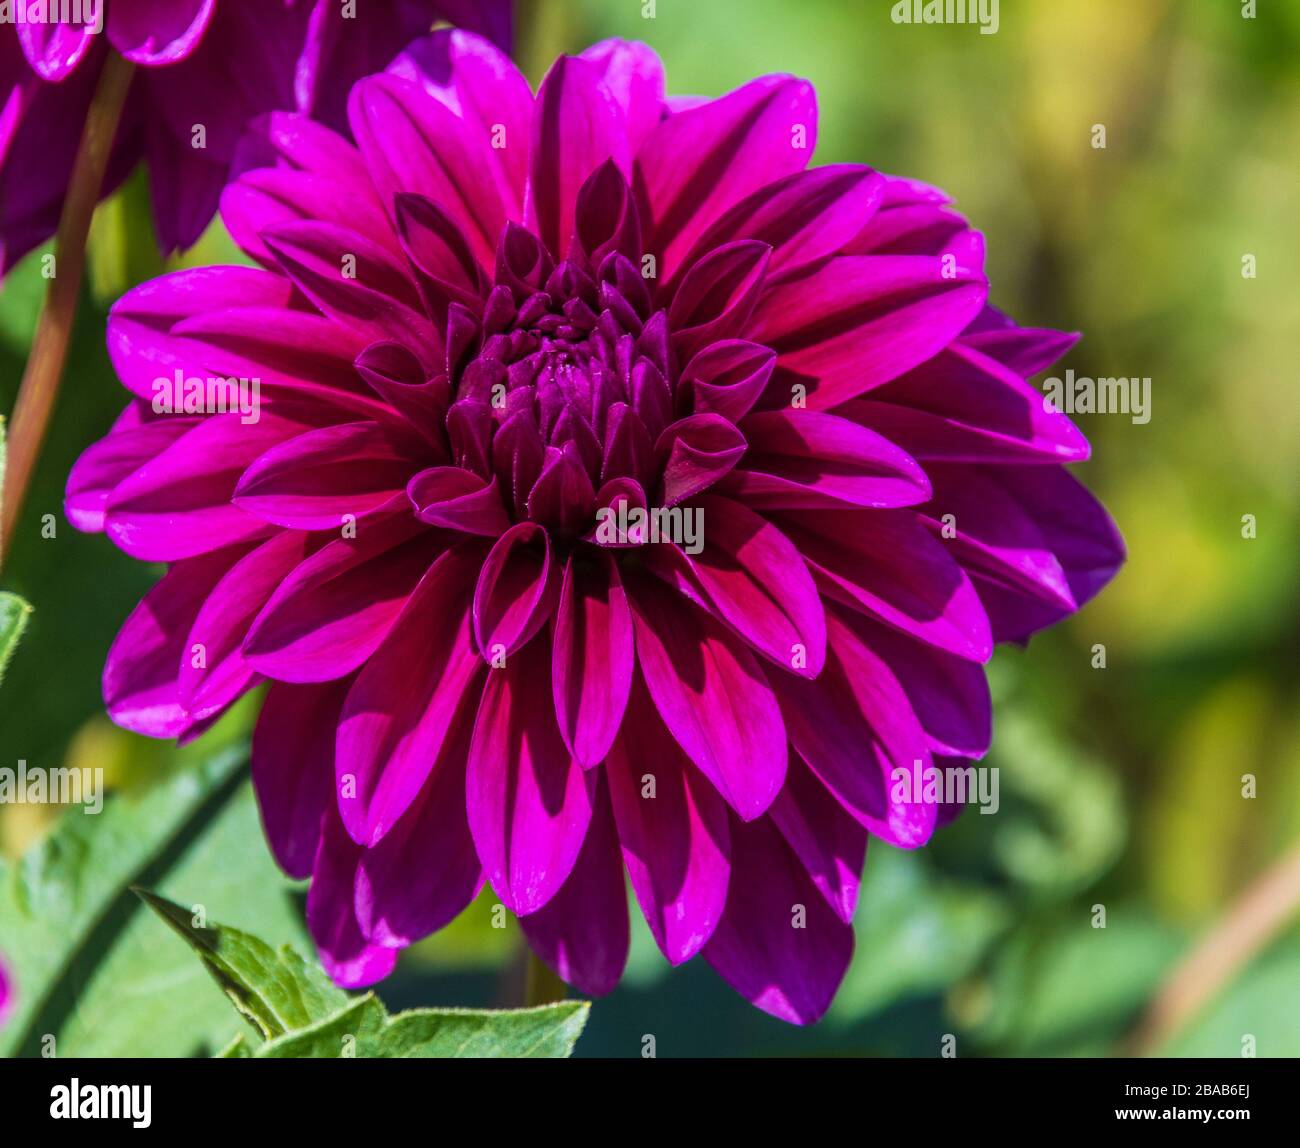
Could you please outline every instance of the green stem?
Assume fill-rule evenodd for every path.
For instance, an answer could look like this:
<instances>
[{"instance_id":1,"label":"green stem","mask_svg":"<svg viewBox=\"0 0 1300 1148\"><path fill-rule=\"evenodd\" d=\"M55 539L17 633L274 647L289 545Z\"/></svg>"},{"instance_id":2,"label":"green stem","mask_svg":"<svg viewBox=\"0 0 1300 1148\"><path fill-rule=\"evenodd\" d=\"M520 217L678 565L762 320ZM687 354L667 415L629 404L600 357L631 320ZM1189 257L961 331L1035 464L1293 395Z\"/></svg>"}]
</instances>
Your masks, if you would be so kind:
<instances>
[{"instance_id":1,"label":"green stem","mask_svg":"<svg viewBox=\"0 0 1300 1148\"><path fill-rule=\"evenodd\" d=\"M110 51L87 115L57 231L54 269L13 412L0 519L0 562L7 552L51 418L67 356L85 260L85 248L92 215L100 193L111 148L134 69L131 63Z\"/></svg>"},{"instance_id":2,"label":"green stem","mask_svg":"<svg viewBox=\"0 0 1300 1148\"><path fill-rule=\"evenodd\" d=\"M1180 962L1156 994L1136 1030L1132 1033L1120 1055L1147 1056L1157 1053L1233 981L1236 975L1300 914L1300 843L1296 843L1276 862L1243 891L1223 916Z\"/></svg>"},{"instance_id":3,"label":"green stem","mask_svg":"<svg viewBox=\"0 0 1300 1148\"><path fill-rule=\"evenodd\" d=\"M564 1000L568 993L567 985L534 953L528 948L525 975L525 1000L527 1005L531 1007Z\"/></svg>"}]
</instances>

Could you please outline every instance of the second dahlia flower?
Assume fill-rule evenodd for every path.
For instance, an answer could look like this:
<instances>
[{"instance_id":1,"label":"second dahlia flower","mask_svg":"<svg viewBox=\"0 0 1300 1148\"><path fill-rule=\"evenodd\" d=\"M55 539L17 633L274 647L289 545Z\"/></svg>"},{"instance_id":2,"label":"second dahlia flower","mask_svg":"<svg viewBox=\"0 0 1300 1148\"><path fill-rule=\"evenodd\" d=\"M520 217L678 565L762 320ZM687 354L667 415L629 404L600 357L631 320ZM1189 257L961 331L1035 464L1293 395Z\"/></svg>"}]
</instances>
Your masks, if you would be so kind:
<instances>
[{"instance_id":1,"label":"second dahlia flower","mask_svg":"<svg viewBox=\"0 0 1300 1148\"><path fill-rule=\"evenodd\" d=\"M344 986L367 985L390 972L400 949L451 921L488 881L533 946L571 985L600 994L618 982L629 946L624 871L657 943L674 965L700 953L743 996L786 1021L810 1023L825 1011L850 961L859 878L869 837L919 847L950 810L897 797L893 771L980 757L990 744L990 704L982 666L998 640L1019 640L1079 608L1118 568L1123 546L1103 509L1061 465L1088 456L1084 437L1025 381L1070 348L1073 336L1018 327L987 305L982 240L933 188L854 165L808 168L817 133L813 89L792 76L764 76L717 100L666 100L660 61L641 44L604 43L555 63L536 94L496 48L467 33L436 33L351 90L351 141L292 114L271 116L253 149L263 162L226 191L221 211L234 238L262 267L183 271L137 288L114 307L107 338L114 365L133 398L111 433L78 461L66 495L70 519L169 571L125 623L104 669L106 705L118 724L157 737L192 737L255 683L272 682L253 740L253 776L272 849L289 874L311 878L308 919L327 969ZM155 412L156 381L183 376L259 378L261 414ZM674 508L694 516L702 546L607 529L609 514Z\"/></svg>"},{"instance_id":2,"label":"second dahlia flower","mask_svg":"<svg viewBox=\"0 0 1300 1148\"><path fill-rule=\"evenodd\" d=\"M9 6L12 23L0 21L0 276L56 230L89 106L110 49L138 65L105 178L104 194L111 192L142 158L147 158L159 248L164 254L193 245L211 220L234 161L236 144L251 118L274 109L299 110L343 129L347 94L354 79L384 67L410 39L444 18L509 44L510 0L358 0L349 6L338 0L84 0L78 5L33 2ZM78 19L55 19L61 12Z\"/></svg>"}]
</instances>

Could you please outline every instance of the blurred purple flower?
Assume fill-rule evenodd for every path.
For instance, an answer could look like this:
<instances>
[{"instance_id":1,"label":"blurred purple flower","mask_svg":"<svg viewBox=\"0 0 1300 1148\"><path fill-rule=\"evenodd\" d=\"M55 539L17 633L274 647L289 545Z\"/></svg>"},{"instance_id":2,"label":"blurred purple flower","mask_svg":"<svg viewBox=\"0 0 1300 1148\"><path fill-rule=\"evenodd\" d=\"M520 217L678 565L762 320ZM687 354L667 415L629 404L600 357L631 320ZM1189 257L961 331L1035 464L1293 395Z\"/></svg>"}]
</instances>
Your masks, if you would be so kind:
<instances>
[{"instance_id":1,"label":"blurred purple flower","mask_svg":"<svg viewBox=\"0 0 1300 1148\"><path fill-rule=\"evenodd\" d=\"M193 245L215 213L239 137L254 115L277 109L304 111L342 129L347 92L356 78L382 69L411 38L428 30L436 19L450 19L509 45L510 0L371 0L356 5L355 18L345 18L342 0L109 0L100 36L94 30L99 22L0 24L0 275L55 232L86 114L110 46L138 65L105 180L104 195L118 186L142 157L148 161L159 246L164 254Z\"/></svg>"},{"instance_id":2,"label":"blurred purple flower","mask_svg":"<svg viewBox=\"0 0 1300 1148\"><path fill-rule=\"evenodd\" d=\"M172 565L122 628L104 670L105 703L119 725L153 736L191 738L258 681L273 681L253 741L253 776L272 850L289 874L312 878L308 920L330 974L353 987L385 977L402 948L455 918L487 879L537 951L573 986L602 994L620 979L629 941L623 867L658 945L674 965L700 952L740 994L786 1021L809 1023L824 1013L850 961L858 885L869 834L905 848L923 845L949 810L894 786L894 770L978 759L989 746L991 707L982 667L997 640L1020 640L1077 609L1116 572L1124 548L1105 511L1061 465L1088 457L1084 436L1025 380L1068 350L1075 336L1018 327L987 305L983 241L937 190L853 164L809 169L818 117L809 83L768 75L715 100L667 101L660 60L642 44L604 43L555 63L535 98L511 62L478 36L438 32L353 89L348 109L355 144L295 114L262 120L221 207L233 238L266 269L210 268L172 274L133 290L112 309L108 350L133 403L69 476L67 515L139 559ZM154 381L176 375L260 378L261 414L158 414ZM604 509L702 512L702 547L602 534Z\"/></svg>"},{"instance_id":3,"label":"blurred purple flower","mask_svg":"<svg viewBox=\"0 0 1300 1148\"><path fill-rule=\"evenodd\" d=\"M13 991L12 982L2 954L0 954L0 1029L6 1024L13 1009Z\"/></svg>"}]
</instances>

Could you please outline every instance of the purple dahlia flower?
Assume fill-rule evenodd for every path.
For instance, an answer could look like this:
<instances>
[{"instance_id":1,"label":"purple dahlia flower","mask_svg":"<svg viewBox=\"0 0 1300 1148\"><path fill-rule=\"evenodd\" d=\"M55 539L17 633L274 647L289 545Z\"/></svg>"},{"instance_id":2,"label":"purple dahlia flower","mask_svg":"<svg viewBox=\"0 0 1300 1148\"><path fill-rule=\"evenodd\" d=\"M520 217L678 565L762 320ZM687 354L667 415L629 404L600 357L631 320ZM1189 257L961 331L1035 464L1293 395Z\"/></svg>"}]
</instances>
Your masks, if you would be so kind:
<instances>
[{"instance_id":1,"label":"purple dahlia flower","mask_svg":"<svg viewBox=\"0 0 1300 1148\"><path fill-rule=\"evenodd\" d=\"M1085 438L1025 381L1072 345L1074 336L1018 327L987 305L982 240L934 189L851 164L809 169L817 122L812 87L793 76L764 76L717 100L668 101L659 60L642 44L604 43L555 63L537 94L489 42L465 33L436 33L351 90L348 118L356 144L294 114L269 116L250 150L264 160L225 191L221 212L235 239L264 269L221 267L175 273L135 289L114 307L107 334L112 361L134 398L109 435L84 454L68 481L69 518L169 571L125 623L104 669L106 705L119 725L158 737L191 737L256 682L272 682L253 740L253 776L272 850L289 874L312 878L308 920L331 975L352 987L386 976L402 947L450 922L488 881L537 952L578 989L599 995L618 982L629 946L624 868L657 944L674 965L700 952L737 991L775 1016L806 1024L824 1013L851 959L853 912L869 834L906 848L924 844L945 812L932 802L899 800L893 770L980 757L990 742L990 703L982 667L997 640L1019 640L1074 611L1117 570L1123 546L1105 511L1061 465L1088 456ZM150 399L176 375L260 379L260 414L156 414ZM647 511L658 526L701 525L696 543L647 538Z\"/></svg>"},{"instance_id":2,"label":"purple dahlia flower","mask_svg":"<svg viewBox=\"0 0 1300 1148\"><path fill-rule=\"evenodd\" d=\"M509 44L510 0L359 0L354 18L346 18L341 0L108 0L102 20L88 0L73 11L87 15L86 22L20 22L0 25L0 274L55 232L85 118L110 46L139 67L119 128L105 183L105 194L118 185L143 156L148 159L159 244L164 254L193 245L214 215L240 136L251 117L275 109L302 110L343 129L347 94L354 80L384 67L411 38L428 30L436 19L448 19Z\"/></svg>"}]
</instances>

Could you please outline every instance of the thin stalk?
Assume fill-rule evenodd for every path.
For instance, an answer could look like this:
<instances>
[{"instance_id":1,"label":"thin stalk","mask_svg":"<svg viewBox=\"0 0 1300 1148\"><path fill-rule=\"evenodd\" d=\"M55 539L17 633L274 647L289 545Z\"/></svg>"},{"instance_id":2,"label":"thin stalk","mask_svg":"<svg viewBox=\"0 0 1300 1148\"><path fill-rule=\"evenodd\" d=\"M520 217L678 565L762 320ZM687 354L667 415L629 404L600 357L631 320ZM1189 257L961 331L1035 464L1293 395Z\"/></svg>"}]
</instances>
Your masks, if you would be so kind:
<instances>
[{"instance_id":1,"label":"thin stalk","mask_svg":"<svg viewBox=\"0 0 1300 1148\"><path fill-rule=\"evenodd\" d=\"M115 52L109 52L89 109L57 230L54 267L13 412L9 438L0 527L0 563L7 554L55 404L67 356L84 267L87 236L134 67Z\"/></svg>"},{"instance_id":2,"label":"thin stalk","mask_svg":"<svg viewBox=\"0 0 1300 1148\"><path fill-rule=\"evenodd\" d=\"M1231 982L1237 973L1264 948L1300 913L1300 844L1296 844L1248 887L1178 966L1160 989L1123 1050L1127 1055L1144 1056L1158 1051Z\"/></svg>"}]
</instances>

